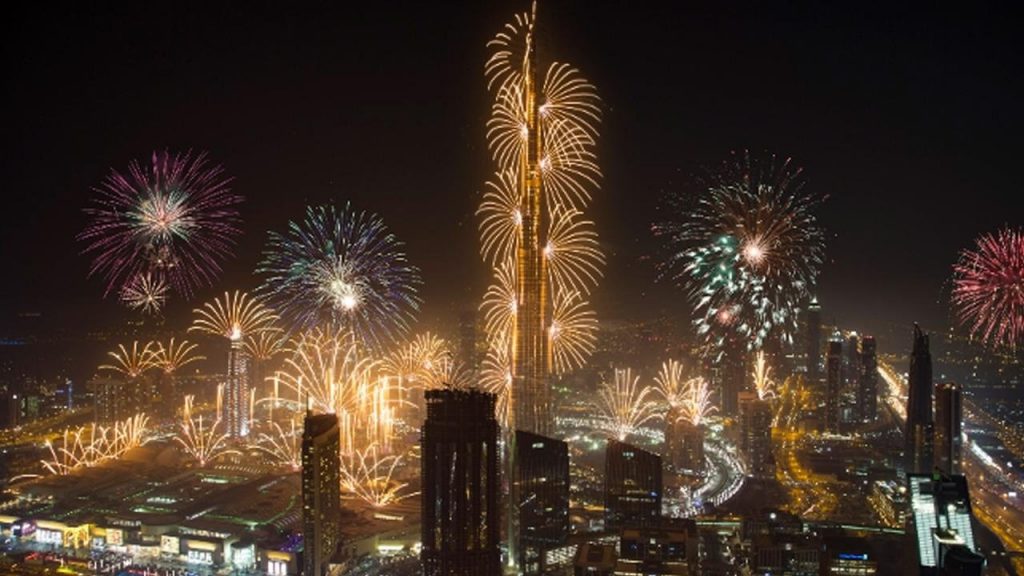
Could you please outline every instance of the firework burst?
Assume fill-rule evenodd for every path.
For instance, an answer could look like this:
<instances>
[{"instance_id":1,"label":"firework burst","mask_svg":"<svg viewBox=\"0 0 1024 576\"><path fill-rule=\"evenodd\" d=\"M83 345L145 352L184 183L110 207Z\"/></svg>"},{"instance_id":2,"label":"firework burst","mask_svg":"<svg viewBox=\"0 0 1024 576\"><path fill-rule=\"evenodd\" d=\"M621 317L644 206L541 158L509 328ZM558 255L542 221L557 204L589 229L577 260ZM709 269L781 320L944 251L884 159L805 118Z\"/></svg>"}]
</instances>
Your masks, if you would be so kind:
<instances>
[{"instance_id":1,"label":"firework burst","mask_svg":"<svg viewBox=\"0 0 1024 576\"><path fill-rule=\"evenodd\" d=\"M298 329L307 329L326 321L342 325L356 333L366 346L376 349L392 344L406 333L420 302L417 290L421 282L418 269L407 262L402 242L389 232L380 218L371 214L353 211L347 206L339 211L333 206L308 207L304 222L291 222L285 234L272 232L258 271L266 276L261 289L273 305Z\"/></svg>"},{"instance_id":2,"label":"firework burst","mask_svg":"<svg viewBox=\"0 0 1024 576\"><path fill-rule=\"evenodd\" d=\"M684 396L684 400L680 407L679 418L689 422L696 427L700 425L718 409L713 405L711 400L712 394L708 384L704 379L698 377L691 381L687 392Z\"/></svg>"},{"instance_id":3,"label":"firework burst","mask_svg":"<svg viewBox=\"0 0 1024 576\"><path fill-rule=\"evenodd\" d=\"M264 305L260 299L236 290L234 293L225 292L222 299L218 298L193 311L197 316L189 330L201 332L237 341L260 332L275 330L274 324L278 318L274 311Z\"/></svg>"},{"instance_id":4,"label":"firework burst","mask_svg":"<svg viewBox=\"0 0 1024 576\"><path fill-rule=\"evenodd\" d=\"M394 455L381 455L377 445L373 444L363 449L354 451L351 455L342 455L341 472L341 485L343 497L358 498L376 508L384 507L417 494L405 492L408 484L394 479L395 470L402 464L402 457Z\"/></svg>"},{"instance_id":5,"label":"firework burst","mask_svg":"<svg viewBox=\"0 0 1024 576\"><path fill-rule=\"evenodd\" d=\"M678 194L668 200L676 219L654 224L653 232L665 239L670 254L663 266L666 273L675 278L687 293L694 307L697 332L713 347L719 347L731 333L742 337L750 349L760 349L768 338L776 338L791 345L800 302L809 296L824 257L824 236L812 211L820 200L804 193L801 172L787 160L780 163L773 157L762 161L744 153L723 164L722 170L710 174L702 184L705 189L697 198Z\"/></svg>"},{"instance_id":6,"label":"firework burst","mask_svg":"<svg viewBox=\"0 0 1024 576\"><path fill-rule=\"evenodd\" d=\"M270 422L271 433L261 432L258 437L253 447L271 457L277 465L289 468L294 471L300 470L302 466L301 453L302 431L296 424L296 418L291 418L289 431L283 428L276 422Z\"/></svg>"},{"instance_id":7,"label":"firework burst","mask_svg":"<svg viewBox=\"0 0 1024 576\"><path fill-rule=\"evenodd\" d=\"M677 412L683 408L692 394L692 387L698 385L699 378L685 379L683 364L678 361L671 359L663 363L655 379L656 386L655 390L665 401L671 411Z\"/></svg>"},{"instance_id":8,"label":"firework burst","mask_svg":"<svg viewBox=\"0 0 1024 576\"><path fill-rule=\"evenodd\" d=\"M150 273L145 273L136 276L123 286L120 292L120 299L128 307L134 310L139 310L145 314L154 315L159 314L166 300L169 288L162 279Z\"/></svg>"},{"instance_id":9,"label":"firework burst","mask_svg":"<svg viewBox=\"0 0 1024 576\"><path fill-rule=\"evenodd\" d=\"M118 345L118 350L109 352L108 355L114 359L113 363L99 366L99 370L107 370L119 373L132 379L142 376L146 371L159 366L159 345L149 341L140 347L139 341L134 341L130 348L123 345Z\"/></svg>"},{"instance_id":10,"label":"firework burst","mask_svg":"<svg viewBox=\"0 0 1024 576\"><path fill-rule=\"evenodd\" d=\"M197 361L203 360L206 358L195 353L198 345L185 340L177 341L172 337L168 342L166 346L161 343L156 343L156 350L153 357L154 364L168 374L172 374L187 365Z\"/></svg>"},{"instance_id":11,"label":"firework burst","mask_svg":"<svg viewBox=\"0 0 1024 576\"><path fill-rule=\"evenodd\" d=\"M154 151L149 166L133 161L125 175L113 169L102 185L94 190L97 194L92 207L85 210L93 220L78 237L87 244L85 252L94 256L90 273L104 277L107 283L106 294L120 286L131 285L132 280L149 275L166 282L182 295L189 296L199 286L210 285L219 273L223 260L231 254L240 225L237 206L243 199L229 190L230 178L225 177L222 168L208 164L205 154L172 154Z\"/></svg>"},{"instance_id":12,"label":"firework burst","mask_svg":"<svg viewBox=\"0 0 1024 576\"><path fill-rule=\"evenodd\" d=\"M65 475L77 469L96 466L106 461L119 458L126 452L147 442L148 417L141 413L122 421L117 422L111 427L98 426L93 424L73 430L69 429L64 430L61 448L56 447L48 440L46 445L50 453L50 459L42 461L43 467L53 475Z\"/></svg>"},{"instance_id":13,"label":"firework burst","mask_svg":"<svg viewBox=\"0 0 1024 576\"><path fill-rule=\"evenodd\" d=\"M962 251L959 262L955 265L952 298L956 316L961 324L968 327L972 336L987 344L1000 345L1016 350L1024 340L1024 232L1007 228L993 234L986 234L976 240L976 249Z\"/></svg>"},{"instance_id":14,"label":"firework burst","mask_svg":"<svg viewBox=\"0 0 1024 576\"><path fill-rule=\"evenodd\" d=\"M653 392L651 388L639 385L639 376L634 374L630 368L614 370L613 382L604 382L599 389L598 394L599 401L594 405L608 421L613 436L623 442L629 435L633 434L642 426L658 418L657 404L647 397Z\"/></svg>"}]
</instances>

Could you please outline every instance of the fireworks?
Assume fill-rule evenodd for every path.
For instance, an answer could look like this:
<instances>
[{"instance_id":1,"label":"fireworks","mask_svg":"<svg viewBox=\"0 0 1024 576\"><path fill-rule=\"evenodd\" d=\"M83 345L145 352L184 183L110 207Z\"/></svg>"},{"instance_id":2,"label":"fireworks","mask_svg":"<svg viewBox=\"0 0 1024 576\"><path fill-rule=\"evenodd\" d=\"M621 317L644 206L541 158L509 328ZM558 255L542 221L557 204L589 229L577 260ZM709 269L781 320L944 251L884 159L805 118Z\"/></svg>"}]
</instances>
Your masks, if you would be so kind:
<instances>
[{"instance_id":1,"label":"fireworks","mask_svg":"<svg viewBox=\"0 0 1024 576\"><path fill-rule=\"evenodd\" d=\"M803 183L800 170L792 167L789 160L779 163L774 159L758 160L745 153L724 164L720 172L711 174L705 183L706 190L698 197L675 196L669 199L677 219L653 225L655 234L666 239L670 254L663 266L684 288L694 306L697 331L711 346L720 346L730 333L746 340L749 349L759 349L769 337L791 344L800 302L809 296L824 256L824 236L813 213L819 199L802 193Z\"/></svg>"},{"instance_id":2,"label":"fireworks","mask_svg":"<svg viewBox=\"0 0 1024 576\"><path fill-rule=\"evenodd\" d=\"M278 319L277 315L257 298L236 290L234 294L225 291L223 299L216 299L193 311L197 316L189 330L202 332L227 338L232 341L238 341L247 336L274 329L274 322Z\"/></svg>"},{"instance_id":3,"label":"fireworks","mask_svg":"<svg viewBox=\"0 0 1024 576\"><path fill-rule=\"evenodd\" d=\"M491 116L487 123L487 140L496 166L495 177L486 184L480 208L481 255L493 269L494 284L487 290L482 307L486 321L489 356L513 359L507 369L525 384L517 402L535 407L550 404L547 377L552 373L562 373L581 366L593 351L597 321L585 298L598 281L604 260L593 224L582 214L601 176L595 153L600 110L595 88L575 69L559 62L538 70L533 36L536 11L519 15L487 44L492 53L484 66L488 87L494 98ZM527 410L535 421L517 423L527 429L542 430L546 425L543 408ZM493 386L503 382L506 365L494 370Z\"/></svg>"},{"instance_id":4,"label":"fireworks","mask_svg":"<svg viewBox=\"0 0 1024 576\"><path fill-rule=\"evenodd\" d=\"M976 240L976 249L963 251L954 269L952 298L956 315L960 323L968 327L972 336L987 344L1000 345L1014 349L1024 342L1024 232L1007 228L993 234L986 234Z\"/></svg>"},{"instance_id":5,"label":"fireworks","mask_svg":"<svg viewBox=\"0 0 1024 576\"><path fill-rule=\"evenodd\" d=\"M284 351L286 340L279 330L265 330L249 336L245 339L244 348L247 354L254 359L262 362L269 361Z\"/></svg>"},{"instance_id":6,"label":"fireworks","mask_svg":"<svg viewBox=\"0 0 1024 576\"><path fill-rule=\"evenodd\" d=\"M134 341L130 348L119 344L118 349L107 354L114 359L114 364L101 365L99 369L117 372L132 379L140 377L148 370L159 366L159 346L150 341L140 348L138 341Z\"/></svg>"},{"instance_id":7,"label":"fireworks","mask_svg":"<svg viewBox=\"0 0 1024 576\"><path fill-rule=\"evenodd\" d=\"M272 304L297 328L310 328L326 321L339 324L355 332L366 346L379 350L405 334L421 302L416 292L420 282L418 269L408 263L401 242L389 231L378 216L362 212L354 212L347 206L339 212L334 206L308 207L305 222L291 222L288 231L281 234L272 232L258 271L267 276L261 288Z\"/></svg>"},{"instance_id":8,"label":"fireworks","mask_svg":"<svg viewBox=\"0 0 1024 576\"><path fill-rule=\"evenodd\" d=\"M229 190L230 178L225 177L220 167L208 165L205 154L172 154L165 152L153 152L150 166L131 161L127 175L112 169L102 185L94 190L97 194L92 206L84 211L93 218L79 238L87 243L85 252L94 256L90 272L104 277L107 283L106 294L122 285L127 292L134 292L141 278L149 277L156 287L165 282L187 297L200 285L210 285L220 271L221 262L231 253L240 224L237 207L243 199ZM149 290L151 296L160 291Z\"/></svg>"},{"instance_id":9,"label":"fireworks","mask_svg":"<svg viewBox=\"0 0 1024 576\"><path fill-rule=\"evenodd\" d=\"M777 395L775 391L775 382L770 378L771 374L771 368L766 364L764 351L759 351L756 355L754 367L752 374L755 390L760 400L765 400L771 398L775 398Z\"/></svg>"},{"instance_id":10,"label":"fireworks","mask_svg":"<svg viewBox=\"0 0 1024 576\"><path fill-rule=\"evenodd\" d=\"M678 411L688 402L691 395L693 386L698 385L699 378L685 379L683 365L678 361L670 359L664 363L655 379L657 386L655 390L665 399L670 411Z\"/></svg>"},{"instance_id":11,"label":"fireworks","mask_svg":"<svg viewBox=\"0 0 1024 576\"><path fill-rule=\"evenodd\" d=\"M156 350L153 356L153 362L155 366L160 367L166 374L172 374L187 365L194 362L205 359L205 357L194 353L198 345L185 340L178 342L172 337L165 346L161 343L156 343Z\"/></svg>"},{"instance_id":12,"label":"fireworks","mask_svg":"<svg viewBox=\"0 0 1024 576\"><path fill-rule=\"evenodd\" d=\"M298 404L316 412L337 414L341 430L341 446L343 454L350 454L363 447L374 444L385 450L390 449L397 405L401 403L399 386L380 373L380 363L362 353L353 335L349 332L342 330L332 332L318 328L297 337L289 344L292 354L277 377L278 381L296 394Z\"/></svg>"},{"instance_id":13,"label":"fireworks","mask_svg":"<svg viewBox=\"0 0 1024 576\"><path fill-rule=\"evenodd\" d=\"M653 389L639 386L639 376L635 376L631 369L615 369L613 382L603 382L598 392L600 400L595 405L608 421L613 435L622 442L631 434L635 433L639 428L658 417L656 402L647 399Z\"/></svg>"},{"instance_id":14,"label":"fireworks","mask_svg":"<svg viewBox=\"0 0 1024 576\"><path fill-rule=\"evenodd\" d=\"M290 423L290 430L286 431L276 422L270 422L272 434L260 433L254 447L270 456L277 465L290 468L294 471L300 470L302 466L301 451L302 431L297 426L294 417Z\"/></svg>"},{"instance_id":15,"label":"fireworks","mask_svg":"<svg viewBox=\"0 0 1024 576\"><path fill-rule=\"evenodd\" d=\"M397 467L401 464L402 457L393 455L381 456L375 444L342 457L341 474L341 486L343 493L360 499L374 507L384 507L416 494L403 492L408 484L395 480L394 475Z\"/></svg>"},{"instance_id":16,"label":"fireworks","mask_svg":"<svg viewBox=\"0 0 1024 576\"><path fill-rule=\"evenodd\" d=\"M132 309L139 310L146 314L155 315L160 312L167 296L168 286L162 279L149 273L144 273L134 277L121 289L120 298L125 305Z\"/></svg>"},{"instance_id":17,"label":"fireworks","mask_svg":"<svg viewBox=\"0 0 1024 576\"><path fill-rule=\"evenodd\" d=\"M717 411L717 407L712 404L711 399L712 394L707 382L703 378L699 378L692 379L688 388L688 392L684 395L684 402L681 404L679 418L687 421L696 426L701 425L713 412Z\"/></svg>"},{"instance_id":18,"label":"fireworks","mask_svg":"<svg viewBox=\"0 0 1024 576\"><path fill-rule=\"evenodd\" d=\"M482 363L479 378L483 388L497 396L495 408L497 421L504 427L508 426L508 413L512 388L513 371L510 354L507 347L492 347L488 351L486 356Z\"/></svg>"},{"instance_id":19,"label":"fireworks","mask_svg":"<svg viewBox=\"0 0 1024 576\"><path fill-rule=\"evenodd\" d=\"M126 452L147 442L148 417L141 413L123 421L117 422L111 427L98 426L94 424L81 427L75 430L66 429L63 434L63 441L60 448L56 448L50 441L45 442L52 458L42 461L44 469L55 475L65 475L76 469L95 466L106 461L119 458Z\"/></svg>"},{"instance_id":20,"label":"fireworks","mask_svg":"<svg viewBox=\"0 0 1024 576\"><path fill-rule=\"evenodd\" d=\"M194 395L185 396L179 432L173 437L181 446L186 454L195 461L201 467L221 456L231 453L238 453L230 448L228 434L220 429L221 420L217 417L211 425L207 426L202 415L196 416L193 412ZM219 407L222 401L223 386L218 386L218 415L220 412Z\"/></svg>"}]
</instances>

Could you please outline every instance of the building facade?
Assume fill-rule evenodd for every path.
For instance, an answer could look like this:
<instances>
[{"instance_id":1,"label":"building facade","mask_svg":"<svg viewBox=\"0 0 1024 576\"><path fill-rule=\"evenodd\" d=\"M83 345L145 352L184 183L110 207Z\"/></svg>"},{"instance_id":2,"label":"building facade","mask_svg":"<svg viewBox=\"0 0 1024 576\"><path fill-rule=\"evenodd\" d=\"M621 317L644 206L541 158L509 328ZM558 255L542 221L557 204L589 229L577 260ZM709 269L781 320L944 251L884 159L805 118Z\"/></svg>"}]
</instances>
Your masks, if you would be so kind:
<instances>
[{"instance_id":1,"label":"building facade","mask_svg":"<svg viewBox=\"0 0 1024 576\"><path fill-rule=\"evenodd\" d=\"M544 573L544 551L564 545L569 535L569 460L568 443L524 431L516 431L517 466L515 479L519 501L520 556L519 567L525 575Z\"/></svg>"},{"instance_id":2,"label":"building facade","mask_svg":"<svg viewBox=\"0 0 1024 576\"><path fill-rule=\"evenodd\" d=\"M500 520L499 505L500 481L498 463L498 424L495 418L495 395L473 390L442 389L426 391L426 417L421 434L421 469L422 545L421 556L424 576L442 575L481 576L500 573Z\"/></svg>"},{"instance_id":3,"label":"building facade","mask_svg":"<svg viewBox=\"0 0 1024 576\"><path fill-rule=\"evenodd\" d=\"M825 414L825 431L838 434L839 430L840 406L842 383L842 340L831 339L828 343L826 362Z\"/></svg>"},{"instance_id":4,"label":"building facade","mask_svg":"<svg viewBox=\"0 0 1024 576\"><path fill-rule=\"evenodd\" d=\"M861 422L873 422L877 417L878 377L877 362L877 345L874 336L864 336L860 342L859 365L859 373L857 389L857 407L858 417Z\"/></svg>"},{"instance_id":5,"label":"building facade","mask_svg":"<svg viewBox=\"0 0 1024 576\"><path fill-rule=\"evenodd\" d=\"M333 414L307 414L304 421L301 451L302 466L303 540L303 573L307 576L321 576L327 572L331 560L335 555L340 545L340 431L337 416Z\"/></svg>"},{"instance_id":6,"label":"building facade","mask_svg":"<svg viewBox=\"0 0 1024 576\"><path fill-rule=\"evenodd\" d=\"M962 388L959 384L952 382L935 384L934 466L946 474L959 474L961 466L962 430Z\"/></svg>"},{"instance_id":7,"label":"building facade","mask_svg":"<svg viewBox=\"0 0 1024 576\"><path fill-rule=\"evenodd\" d=\"M663 491L662 460L658 455L613 439L608 439L606 451L605 476L605 528L611 530L627 527L639 528L657 525L660 519Z\"/></svg>"},{"instance_id":8,"label":"building facade","mask_svg":"<svg viewBox=\"0 0 1024 576\"><path fill-rule=\"evenodd\" d=\"M906 425L904 439L904 466L906 474L926 474L931 471L933 464L934 427L932 405L932 362L928 336L922 332L919 326L915 324L909 371L909 388Z\"/></svg>"}]
</instances>

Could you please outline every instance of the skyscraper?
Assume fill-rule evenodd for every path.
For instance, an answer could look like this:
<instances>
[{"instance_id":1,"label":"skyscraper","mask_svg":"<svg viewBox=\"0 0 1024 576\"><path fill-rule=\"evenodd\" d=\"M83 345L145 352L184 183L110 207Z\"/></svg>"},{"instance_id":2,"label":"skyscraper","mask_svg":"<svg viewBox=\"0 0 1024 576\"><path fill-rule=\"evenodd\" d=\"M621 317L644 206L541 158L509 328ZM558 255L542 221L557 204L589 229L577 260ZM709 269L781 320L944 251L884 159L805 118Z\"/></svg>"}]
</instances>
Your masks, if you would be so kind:
<instances>
[{"instance_id":1,"label":"skyscraper","mask_svg":"<svg viewBox=\"0 0 1024 576\"><path fill-rule=\"evenodd\" d=\"M861 422L873 422L877 416L878 377L876 341L873 336L865 336L861 339L859 380L857 391L857 406L858 417Z\"/></svg>"},{"instance_id":2,"label":"skyscraper","mask_svg":"<svg viewBox=\"0 0 1024 576\"><path fill-rule=\"evenodd\" d=\"M934 453L935 460L934 466L946 474L960 474L961 457L962 389L959 384L952 382L935 384L935 414L934 437L935 446Z\"/></svg>"},{"instance_id":3,"label":"skyscraper","mask_svg":"<svg viewBox=\"0 0 1024 576\"><path fill-rule=\"evenodd\" d=\"M303 545L303 574L307 576L320 576L327 572L331 558L336 554L340 541L340 432L337 417L333 414L307 414L304 423L301 449L302 465Z\"/></svg>"},{"instance_id":4,"label":"skyscraper","mask_svg":"<svg viewBox=\"0 0 1024 576\"><path fill-rule=\"evenodd\" d=\"M239 337L230 339L230 344L224 393L223 412L220 416L226 427L225 432L232 438L241 438L247 436L249 431L249 376L248 359L245 352L242 339Z\"/></svg>"},{"instance_id":5,"label":"skyscraper","mask_svg":"<svg viewBox=\"0 0 1024 576\"><path fill-rule=\"evenodd\" d=\"M747 471L750 476L761 478L774 477L774 463L771 450L771 429L772 413L770 401L759 399L755 392L742 392L740 396L739 404L741 437L740 448L747 465Z\"/></svg>"},{"instance_id":6,"label":"skyscraper","mask_svg":"<svg viewBox=\"0 0 1024 576\"><path fill-rule=\"evenodd\" d=\"M842 384L842 341L833 337L828 343L826 362L825 419L825 430L834 434L839 432L839 418L840 414L839 407Z\"/></svg>"},{"instance_id":7,"label":"skyscraper","mask_svg":"<svg viewBox=\"0 0 1024 576\"><path fill-rule=\"evenodd\" d=\"M861 365L859 351L859 337L856 333L852 333L847 337L844 364L844 386L851 388L857 386L861 369Z\"/></svg>"},{"instance_id":8,"label":"skyscraper","mask_svg":"<svg viewBox=\"0 0 1024 576\"><path fill-rule=\"evenodd\" d=\"M923 333L919 326L915 324L909 372L909 391L904 446L905 470L906 474L917 473L930 473L933 463L933 438L932 391L933 387L932 376L932 367L928 336Z\"/></svg>"},{"instance_id":9,"label":"skyscraper","mask_svg":"<svg viewBox=\"0 0 1024 576\"><path fill-rule=\"evenodd\" d=\"M806 322L806 346L808 381L813 389L818 390L820 376L821 348L822 335L821 334L821 307L816 297L812 298L807 309Z\"/></svg>"},{"instance_id":10,"label":"skyscraper","mask_svg":"<svg viewBox=\"0 0 1024 576\"><path fill-rule=\"evenodd\" d=\"M971 504L966 477L959 475L942 475L937 473L933 475L923 474L907 474L911 497L911 509L913 513L913 530L916 537L918 556L919 574L925 576L953 573L950 569L956 568L962 570L960 574L980 574L980 567L985 560L978 555L973 532Z\"/></svg>"},{"instance_id":11,"label":"skyscraper","mask_svg":"<svg viewBox=\"0 0 1024 576\"><path fill-rule=\"evenodd\" d=\"M523 431L516 431L517 464L516 479L520 513L520 554L519 567L526 575L543 573L545 551L565 544L569 533L569 460L568 443Z\"/></svg>"},{"instance_id":12,"label":"skyscraper","mask_svg":"<svg viewBox=\"0 0 1024 576\"><path fill-rule=\"evenodd\" d=\"M666 445L665 455L669 464L678 471L684 471L695 474L703 473L704 466L704 428L702 424L695 425L688 419L669 416L665 431Z\"/></svg>"},{"instance_id":13,"label":"skyscraper","mask_svg":"<svg viewBox=\"0 0 1024 576\"><path fill-rule=\"evenodd\" d=\"M488 576L500 573L500 525L499 502L500 481L498 465L498 426L495 416L495 395L478 391L442 389L425 392L427 416L421 432L422 526L422 546L421 557L424 575Z\"/></svg>"},{"instance_id":14,"label":"skyscraper","mask_svg":"<svg viewBox=\"0 0 1024 576\"><path fill-rule=\"evenodd\" d=\"M605 521L606 529L616 529L624 527L646 527L656 525L660 518L662 498L662 467L661 456L613 439L608 439L606 451L605 474Z\"/></svg>"}]
</instances>

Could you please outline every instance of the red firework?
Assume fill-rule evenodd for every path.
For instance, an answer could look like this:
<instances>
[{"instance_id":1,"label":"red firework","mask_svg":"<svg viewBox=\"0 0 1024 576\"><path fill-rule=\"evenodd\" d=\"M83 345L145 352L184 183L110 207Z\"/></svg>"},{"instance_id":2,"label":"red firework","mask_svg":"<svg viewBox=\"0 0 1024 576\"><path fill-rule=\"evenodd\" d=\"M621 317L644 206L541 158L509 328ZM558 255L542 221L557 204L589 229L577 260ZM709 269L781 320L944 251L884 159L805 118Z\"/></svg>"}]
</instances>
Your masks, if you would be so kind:
<instances>
[{"instance_id":1,"label":"red firework","mask_svg":"<svg viewBox=\"0 0 1024 576\"><path fill-rule=\"evenodd\" d=\"M1024 342L1024 235L1022 231L1006 228L994 234L986 234L976 240L977 249L963 251L959 261L954 267L954 279L952 298L958 320L970 330L972 336L987 344L1001 345L1014 348Z\"/></svg>"}]
</instances>

